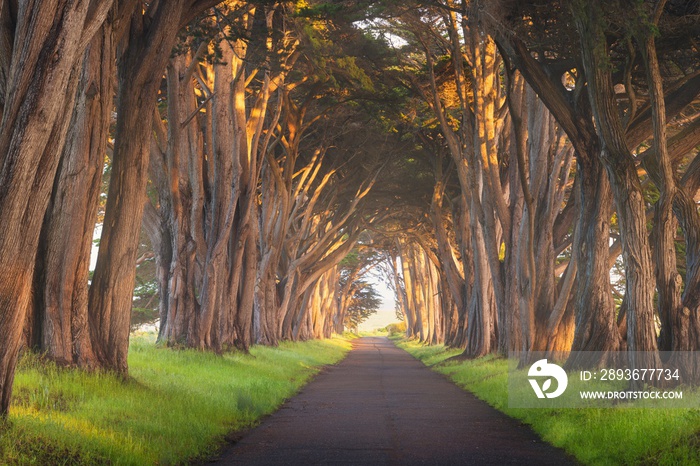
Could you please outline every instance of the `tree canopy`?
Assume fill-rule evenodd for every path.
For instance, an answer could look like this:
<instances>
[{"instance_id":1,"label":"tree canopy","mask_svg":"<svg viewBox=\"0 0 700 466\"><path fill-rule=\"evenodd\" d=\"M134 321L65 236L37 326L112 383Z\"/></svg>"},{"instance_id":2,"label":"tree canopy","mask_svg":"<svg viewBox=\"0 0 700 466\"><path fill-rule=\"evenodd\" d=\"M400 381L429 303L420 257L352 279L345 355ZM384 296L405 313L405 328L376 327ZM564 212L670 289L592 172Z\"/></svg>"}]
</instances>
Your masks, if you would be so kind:
<instances>
[{"instance_id":1,"label":"tree canopy","mask_svg":"<svg viewBox=\"0 0 700 466\"><path fill-rule=\"evenodd\" d=\"M405 320L408 337L462 348L465 358L518 351L524 364L535 351L567 359L568 367L603 364L610 356L644 351L649 360L630 359L633 367L659 367L668 362L658 351L694 351L700 347L700 159L696 158L700 139L700 5L696 0L536 1L441 0L398 2L191 0L73 2L41 0L32 7L4 8L0 54L0 223L0 333L0 413L7 414L18 351L22 345L41 350L61 364L115 371L125 378L132 315L156 302L161 343L220 352L289 340L323 338L356 326L380 305L366 271L378 267L395 292L398 312ZM89 272L91 243L100 202L104 210L96 269ZM137 283L137 265L149 259L149 278ZM108 155L109 188L100 194ZM684 367L688 376L699 379L698 368Z\"/></svg>"}]
</instances>

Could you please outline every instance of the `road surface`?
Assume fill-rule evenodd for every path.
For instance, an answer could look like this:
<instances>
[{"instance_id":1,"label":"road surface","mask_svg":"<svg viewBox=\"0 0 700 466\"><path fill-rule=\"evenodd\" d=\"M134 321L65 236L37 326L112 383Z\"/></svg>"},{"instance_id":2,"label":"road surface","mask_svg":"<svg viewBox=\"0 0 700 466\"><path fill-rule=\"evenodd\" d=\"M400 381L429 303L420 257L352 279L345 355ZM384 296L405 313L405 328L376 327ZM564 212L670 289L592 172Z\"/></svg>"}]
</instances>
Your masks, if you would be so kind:
<instances>
[{"instance_id":1,"label":"road surface","mask_svg":"<svg viewBox=\"0 0 700 466\"><path fill-rule=\"evenodd\" d=\"M506 416L459 388L443 376L429 369L404 351L395 347L387 338L374 338L355 339L353 349L341 363L324 371L278 411L222 452L217 463L224 465L421 465L557 465L576 464L563 451L542 442L530 428Z\"/></svg>"}]
</instances>

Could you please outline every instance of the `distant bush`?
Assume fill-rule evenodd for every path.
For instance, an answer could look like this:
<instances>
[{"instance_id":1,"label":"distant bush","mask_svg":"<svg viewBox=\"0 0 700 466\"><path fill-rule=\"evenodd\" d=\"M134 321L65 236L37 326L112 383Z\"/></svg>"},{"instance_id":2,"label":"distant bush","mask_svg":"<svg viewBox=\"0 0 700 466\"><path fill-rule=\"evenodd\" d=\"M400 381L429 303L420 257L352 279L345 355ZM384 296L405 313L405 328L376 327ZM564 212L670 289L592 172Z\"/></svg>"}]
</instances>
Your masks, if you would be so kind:
<instances>
[{"instance_id":1,"label":"distant bush","mask_svg":"<svg viewBox=\"0 0 700 466\"><path fill-rule=\"evenodd\" d=\"M395 323L389 324L386 328L386 330L390 336L397 335L404 335L407 329L406 324L405 322L397 322L399 323Z\"/></svg>"}]
</instances>

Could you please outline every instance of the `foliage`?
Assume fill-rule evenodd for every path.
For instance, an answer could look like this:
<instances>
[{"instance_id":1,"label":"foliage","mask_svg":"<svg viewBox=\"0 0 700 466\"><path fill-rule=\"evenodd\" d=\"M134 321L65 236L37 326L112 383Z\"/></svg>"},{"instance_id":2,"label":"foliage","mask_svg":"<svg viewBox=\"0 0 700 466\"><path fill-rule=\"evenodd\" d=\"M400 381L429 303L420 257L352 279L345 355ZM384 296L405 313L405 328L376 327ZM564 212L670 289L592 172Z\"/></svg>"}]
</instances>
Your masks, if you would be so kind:
<instances>
[{"instance_id":1,"label":"foliage","mask_svg":"<svg viewBox=\"0 0 700 466\"><path fill-rule=\"evenodd\" d=\"M390 336L400 335L404 335L406 331L406 323L402 321L402 322L395 323L389 324L386 328L386 330Z\"/></svg>"},{"instance_id":2,"label":"foliage","mask_svg":"<svg viewBox=\"0 0 700 466\"><path fill-rule=\"evenodd\" d=\"M243 19L250 11L251 4L244 2L223 1L211 11L205 11L181 30L178 35L178 40L172 54L182 54L192 50L194 54L203 43L209 46L201 51L197 57L200 62L223 64L221 44L227 42L234 42L239 39L244 39L248 41L255 41L258 37L250 37ZM258 14L262 14L264 9L258 8Z\"/></svg>"},{"instance_id":3,"label":"foliage","mask_svg":"<svg viewBox=\"0 0 700 466\"><path fill-rule=\"evenodd\" d=\"M160 296L159 292L158 281L156 275L156 263L152 245L151 245L147 235L142 232L138 252L140 256L139 262L136 268L136 282L133 297L131 315L131 330L135 331L144 325L151 325L156 323L159 318L159 300Z\"/></svg>"},{"instance_id":4,"label":"foliage","mask_svg":"<svg viewBox=\"0 0 700 466\"><path fill-rule=\"evenodd\" d=\"M130 379L124 382L115 375L60 368L35 354L27 353L21 359L16 378L12 410L8 425L0 428L0 464L178 464L207 457L228 433L252 426L263 416L272 412L285 400L297 392L321 366L339 362L350 348L349 341L340 338L300 343L283 343L276 348L258 346L251 348L250 354L232 353L221 356L192 350L175 351L153 345L154 335L143 334L132 338L129 357Z\"/></svg>"},{"instance_id":5,"label":"foliage","mask_svg":"<svg viewBox=\"0 0 700 466\"><path fill-rule=\"evenodd\" d=\"M345 316L345 328L356 328L364 321L377 312L381 304L381 297L372 284L360 279L354 281L351 287L351 296Z\"/></svg>"},{"instance_id":6,"label":"foliage","mask_svg":"<svg viewBox=\"0 0 700 466\"><path fill-rule=\"evenodd\" d=\"M360 324L379 310L382 302L380 294L369 281L365 278L373 269L382 256L372 248L359 243L339 264L339 285L341 292L339 297L340 305L345 305L345 313L344 326L348 329L357 329Z\"/></svg>"},{"instance_id":7,"label":"foliage","mask_svg":"<svg viewBox=\"0 0 700 466\"><path fill-rule=\"evenodd\" d=\"M700 450L698 446L698 436L700 432L700 411L691 409L650 409L630 408L608 409L514 409L508 407L507 382L507 360L492 355L473 360L447 361L450 357L458 355L462 351L441 346L425 346L409 341L397 341L399 346L437 371L448 376L457 384L499 410L530 425L545 441L564 449L585 464L603 465L616 464L700 464ZM696 392L690 396L700 396Z\"/></svg>"}]
</instances>

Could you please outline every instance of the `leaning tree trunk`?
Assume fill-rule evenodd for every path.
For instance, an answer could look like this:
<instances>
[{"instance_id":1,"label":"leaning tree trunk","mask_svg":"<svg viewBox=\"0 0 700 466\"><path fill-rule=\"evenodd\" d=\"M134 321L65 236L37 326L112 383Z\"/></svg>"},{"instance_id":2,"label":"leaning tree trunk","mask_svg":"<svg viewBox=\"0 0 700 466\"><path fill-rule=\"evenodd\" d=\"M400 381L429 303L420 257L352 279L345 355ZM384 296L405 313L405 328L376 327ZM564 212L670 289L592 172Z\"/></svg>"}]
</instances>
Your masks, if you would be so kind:
<instances>
[{"instance_id":1,"label":"leaning tree trunk","mask_svg":"<svg viewBox=\"0 0 700 466\"><path fill-rule=\"evenodd\" d=\"M499 257L499 252L502 241L510 239L507 233L511 231L510 212L505 204L504 193L500 178L500 162L498 158L497 136L503 141L508 137L508 133L497 135L497 128L504 126L499 121L499 80L497 76L500 62L495 43L491 37L487 36L474 23L469 30L470 34L469 46L476 66L472 67L472 83L474 90L474 122L473 153L469 153L472 175L472 213L477 215L483 232L481 236L488 266L489 279L496 305L496 314L488 325L497 330L498 316L505 314L505 277ZM497 349L498 330L493 339ZM502 239L502 232L507 232ZM506 248L511 246L506 243Z\"/></svg>"},{"instance_id":2,"label":"leaning tree trunk","mask_svg":"<svg viewBox=\"0 0 700 466\"><path fill-rule=\"evenodd\" d=\"M111 2L107 1L93 5L88 2L70 2L62 0L37 0L30 5L21 2L14 18L3 21L2 37L11 37L18 50L7 44L0 49L0 61L4 66L0 92L2 118L0 124L0 225L0 297L0 374L0 417L6 416L9 408L17 356L28 306L41 225L47 208L60 156L70 120L79 72L78 62L88 43L105 18ZM11 16L7 3L1 7L3 16ZM93 15L87 17L90 6Z\"/></svg>"},{"instance_id":3,"label":"leaning tree trunk","mask_svg":"<svg viewBox=\"0 0 700 466\"><path fill-rule=\"evenodd\" d=\"M655 208L655 221L652 236L656 245L653 250L656 275L656 285L658 293L658 312L661 319L661 332L659 338L659 349L669 351L674 349L674 335L682 335L676 325L682 322L683 308L681 298L682 279L677 269L675 245L675 238L678 225L673 214L673 207L677 192L674 169L671 163L667 141L666 114L663 87L655 45L654 35L650 29L638 39L646 71L652 115L653 133L652 149L654 150L659 168L659 173L649 173L659 190L660 196ZM655 22L659 20L665 1L658 2L656 7Z\"/></svg>"},{"instance_id":4,"label":"leaning tree trunk","mask_svg":"<svg viewBox=\"0 0 700 466\"><path fill-rule=\"evenodd\" d=\"M541 63L534 59L523 43L512 36L504 34L497 29L497 39L500 47L536 92L567 134L576 152L579 178L576 203L579 207L578 239L571 245L573 249L580 252L578 266L580 279L576 281L575 317L576 325L572 347L572 356L567 363L573 367L602 364L610 353L619 349L621 341L615 320L615 310L610 289L608 263L610 207L612 196L605 172L597 155L599 148L591 115L584 109L591 108L580 102L575 102L576 106L566 100L560 89L561 83L548 74ZM583 360L581 351L597 351L601 358L597 360Z\"/></svg>"},{"instance_id":5,"label":"leaning tree trunk","mask_svg":"<svg viewBox=\"0 0 700 466\"><path fill-rule=\"evenodd\" d=\"M654 355L657 348L654 324L653 291L654 275L646 225L646 208L641 186L632 156L627 146L617 107L610 69L606 62L607 44L603 28L602 7L599 1L574 6L575 20L581 42L583 63L586 74L588 94L596 125L596 132L601 147L600 158L607 172L613 191L620 225L623 256L625 263L627 314L627 343L631 358L629 363L634 367L657 367L659 363L658 357ZM644 360L638 360L635 352L649 352L650 356Z\"/></svg>"},{"instance_id":6,"label":"leaning tree trunk","mask_svg":"<svg viewBox=\"0 0 700 466\"><path fill-rule=\"evenodd\" d=\"M447 224L451 223L453 232L456 226L456 221L452 216L443 212L442 204L444 196L445 186L442 180L442 169L440 161L436 176L437 180L434 188L430 211L430 215L435 233L438 255L441 267L441 287L445 293L449 292L451 299L442 298L445 303L450 302L449 309L445 315L445 340L452 342L458 330L459 313L466 313L466 283L464 275L464 267L449 235Z\"/></svg>"},{"instance_id":7,"label":"leaning tree trunk","mask_svg":"<svg viewBox=\"0 0 700 466\"><path fill-rule=\"evenodd\" d=\"M88 276L91 250L102 178L103 166L112 111L113 79L115 55L111 19L108 19L92 41L85 54L78 92L66 142L54 184L54 189L42 229L34 279L34 305L32 319L35 330L32 345L60 364L88 367L96 365L90 339L88 323Z\"/></svg>"}]
</instances>

